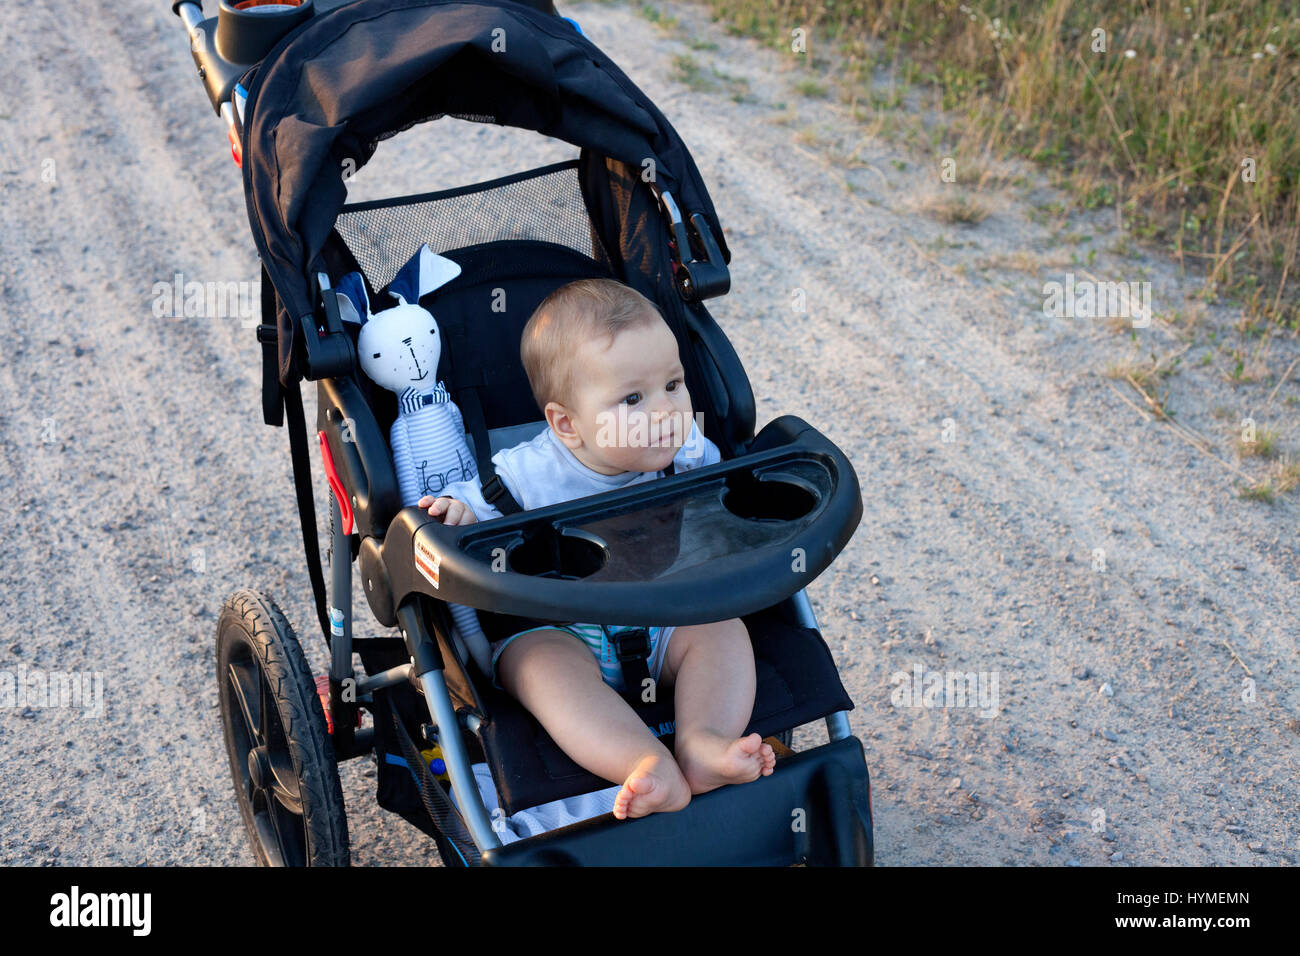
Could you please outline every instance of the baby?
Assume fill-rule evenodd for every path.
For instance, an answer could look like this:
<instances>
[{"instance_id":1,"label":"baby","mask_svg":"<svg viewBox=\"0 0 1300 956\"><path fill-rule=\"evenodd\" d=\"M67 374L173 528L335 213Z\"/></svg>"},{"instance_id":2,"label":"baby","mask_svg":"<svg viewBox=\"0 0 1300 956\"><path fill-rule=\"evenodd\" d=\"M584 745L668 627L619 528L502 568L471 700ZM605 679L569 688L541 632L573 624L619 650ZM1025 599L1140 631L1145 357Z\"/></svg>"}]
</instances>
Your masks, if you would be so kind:
<instances>
[{"instance_id":1,"label":"baby","mask_svg":"<svg viewBox=\"0 0 1300 956\"><path fill-rule=\"evenodd\" d=\"M740 738L751 716L755 693L754 653L743 622L735 619L703 625L650 628L651 648L648 664L657 689L673 689L676 723L675 759L620 694L621 670L608 635L627 628L579 624L537 626L505 634L493 642L493 679L521 702L574 761L596 775L621 785L612 812L620 819L685 808L692 795L772 774L776 756L757 732ZM654 305L637 291L611 280L581 280L557 289L539 305L522 332L521 359L548 427L532 440L497 453L492 459L498 476L525 510L659 478L671 462L676 472L719 462L720 451L696 427L675 337ZM448 485L440 497L425 496L417 504L447 524L459 525L501 516L484 498L477 478Z\"/></svg>"}]
</instances>

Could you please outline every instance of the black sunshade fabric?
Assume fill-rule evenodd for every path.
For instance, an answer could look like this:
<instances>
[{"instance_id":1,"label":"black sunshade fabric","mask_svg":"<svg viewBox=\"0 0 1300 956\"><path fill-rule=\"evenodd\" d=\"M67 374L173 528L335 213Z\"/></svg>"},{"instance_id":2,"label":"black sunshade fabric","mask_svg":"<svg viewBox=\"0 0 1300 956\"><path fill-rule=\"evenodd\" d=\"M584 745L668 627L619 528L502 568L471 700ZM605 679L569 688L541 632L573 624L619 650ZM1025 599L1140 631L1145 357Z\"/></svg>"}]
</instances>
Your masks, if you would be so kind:
<instances>
[{"instance_id":1,"label":"black sunshade fabric","mask_svg":"<svg viewBox=\"0 0 1300 956\"><path fill-rule=\"evenodd\" d=\"M301 334L297 319L313 311L312 275L323 267L318 257L347 195L342 171L348 158L359 168L371 158L380 139L445 114L528 129L580 146L582 187L589 213L622 279L651 297L665 286L662 274L666 231L649 190L639 179L651 160L660 187L673 193L684 213L703 212L727 262L731 259L718 218L692 158L665 117L607 56L560 18L503 0L361 0L311 19L268 54L250 85L243 142L243 172L247 208L253 235L279 299L279 377L286 387L302 377L292 360Z\"/></svg>"}]
</instances>

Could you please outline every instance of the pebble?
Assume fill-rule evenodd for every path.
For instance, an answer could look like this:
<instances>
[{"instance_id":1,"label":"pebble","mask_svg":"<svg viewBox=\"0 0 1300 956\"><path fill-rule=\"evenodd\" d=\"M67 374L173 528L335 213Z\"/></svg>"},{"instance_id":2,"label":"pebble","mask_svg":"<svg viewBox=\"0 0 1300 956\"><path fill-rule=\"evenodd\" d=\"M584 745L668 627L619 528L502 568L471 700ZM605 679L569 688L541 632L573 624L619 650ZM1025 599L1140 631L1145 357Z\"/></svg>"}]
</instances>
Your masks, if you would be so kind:
<instances>
[{"instance_id":1,"label":"pebble","mask_svg":"<svg viewBox=\"0 0 1300 956\"><path fill-rule=\"evenodd\" d=\"M1112 767L1118 768L1121 766L1119 756L1113 756L1108 759L1107 763Z\"/></svg>"},{"instance_id":2,"label":"pebble","mask_svg":"<svg viewBox=\"0 0 1300 956\"><path fill-rule=\"evenodd\" d=\"M1103 683L1099 690L1099 694L1109 698L1114 696L1114 692L1109 683Z\"/></svg>"},{"instance_id":3,"label":"pebble","mask_svg":"<svg viewBox=\"0 0 1300 956\"><path fill-rule=\"evenodd\" d=\"M1111 831L1107 830L1102 835L1102 839L1107 842L1115 842L1116 838L1115 834Z\"/></svg>"},{"instance_id":4,"label":"pebble","mask_svg":"<svg viewBox=\"0 0 1300 956\"><path fill-rule=\"evenodd\" d=\"M1113 862L1121 862L1124 858L1124 854L1121 852L1118 852L1111 854L1110 859Z\"/></svg>"},{"instance_id":5,"label":"pebble","mask_svg":"<svg viewBox=\"0 0 1300 956\"><path fill-rule=\"evenodd\" d=\"M1258 842L1253 842L1248 844L1249 849L1254 853L1263 854L1267 852L1262 843Z\"/></svg>"},{"instance_id":6,"label":"pebble","mask_svg":"<svg viewBox=\"0 0 1300 956\"><path fill-rule=\"evenodd\" d=\"M1118 735L1107 729L1103 729L1101 733L1105 740L1112 742L1118 742Z\"/></svg>"},{"instance_id":7,"label":"pebble","mask_svg":"<svg viewBox=\"0 0 1300 956\"><path fill-rule=\"evenodd\" d=\"M1070 858L1066 862L1066 866L1077 867L1083 866L1077 859Z\"/></svg>"},{"instance_id":8,"label":"pebble","mask_svg":"<svg viewBox=\"0 0 1300 956\"><path fill-rule=\"evenodd\" d=\"M1225 830L1230 833L1239 834L1244 832L1244 828L1238 825L1234 825L1230 824L1225 827Z\"/></svg>"}]
</instances>

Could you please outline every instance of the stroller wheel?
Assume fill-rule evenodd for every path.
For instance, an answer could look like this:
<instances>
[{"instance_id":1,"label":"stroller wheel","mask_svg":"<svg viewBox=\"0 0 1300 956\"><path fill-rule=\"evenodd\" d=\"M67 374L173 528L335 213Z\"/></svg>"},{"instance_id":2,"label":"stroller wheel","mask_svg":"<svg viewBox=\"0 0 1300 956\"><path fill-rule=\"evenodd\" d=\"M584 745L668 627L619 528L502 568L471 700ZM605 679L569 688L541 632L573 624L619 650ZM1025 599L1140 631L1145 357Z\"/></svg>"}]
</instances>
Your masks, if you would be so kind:
<instances>
[{"instance_id":1,"label":"stroller wheel","mask_svg":"<svg viewBox=\"0 0 1300 956\"><path fill-rule=\"evenodd\" d=\"M314 681L300 645L283 613L268 596L246 588L231 595L222 607L217 626L217 669L221 718L238 803L258 864L270 866L349 866L349 840L337 763Z\"/></svg>"}]
</instances>

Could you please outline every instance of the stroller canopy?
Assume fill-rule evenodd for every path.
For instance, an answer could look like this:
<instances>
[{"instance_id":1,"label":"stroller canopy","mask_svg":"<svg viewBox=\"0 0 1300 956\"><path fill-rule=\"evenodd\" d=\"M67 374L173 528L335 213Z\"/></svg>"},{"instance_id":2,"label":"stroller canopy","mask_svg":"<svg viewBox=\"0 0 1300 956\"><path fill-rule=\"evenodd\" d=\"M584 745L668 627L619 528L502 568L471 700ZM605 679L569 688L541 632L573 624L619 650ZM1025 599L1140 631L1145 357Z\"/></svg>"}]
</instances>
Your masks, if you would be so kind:
<instances>
[{"instance_id":1,"label":"stroller canopy","mask_svg":"<svg viewBox=\"0 0 1300 956\"><path fill-rule=\"evenodd\" d=\"M504 0L362 0L309 20L272 51L260 65L248 91L242 147L246 202L254 239L279 300L279 379L288 386L302 377L293 362L302 317L314 311L313 274L324 269L319 256L347 196L343 173L347 160L357 169L371 158L380 140L420 123L446 115L532 130L580 146L579 177L588 213L620 279L655 300L666 262L668 232L642 173L652 168L658 187L673 194L684 215L703 213L727 262L730 258L720 224L692 157L665 117L608 57L561 18Z\"/></svg>"}]
</instances>

